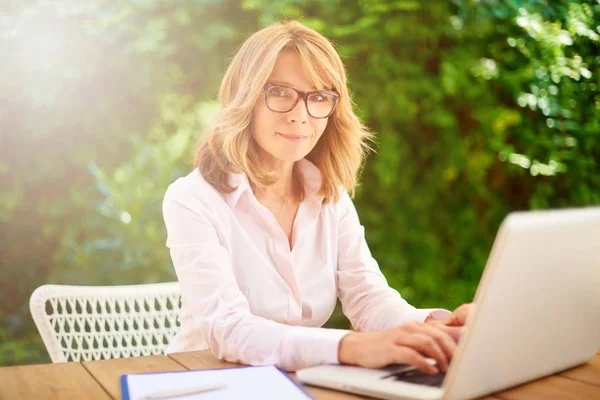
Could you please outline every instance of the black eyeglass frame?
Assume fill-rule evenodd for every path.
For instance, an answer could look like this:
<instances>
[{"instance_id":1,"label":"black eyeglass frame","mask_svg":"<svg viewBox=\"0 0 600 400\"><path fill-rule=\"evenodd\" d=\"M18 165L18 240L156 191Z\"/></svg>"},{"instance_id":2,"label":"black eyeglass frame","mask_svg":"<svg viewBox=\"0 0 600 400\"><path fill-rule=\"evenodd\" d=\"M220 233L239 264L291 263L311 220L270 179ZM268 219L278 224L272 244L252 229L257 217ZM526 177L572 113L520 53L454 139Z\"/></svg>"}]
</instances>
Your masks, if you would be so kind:
<instances>
[{"instance_id":1,"label":"black eyeglass frame","mask_svg":"<svg viewBox=\"0 0 600 400\"><path fill-rule=\"evenodd\" d=\"M334 111L340 96L337 92L333 91L324 90L306 91L301 91L291 87L284 85L278 84L274 84L267 82L263 87L264 94L265 98L265 103L270 111L281 113L285 113L289 112L295 108L300 98L304 101L307 112L310 116L316 119L324 119L329 117ZM295 91L298 95L297 99L289 109L285 111L280 111L274 110L269 106L267 98L267 90L272 87L281 87ZM331 111L325 116L321 117L317 117L312 114L309 109L308 104L308 97L314 94L318 94L320 93L327 94L333 96L333 105Z\"/></svg>"}]
</instances>

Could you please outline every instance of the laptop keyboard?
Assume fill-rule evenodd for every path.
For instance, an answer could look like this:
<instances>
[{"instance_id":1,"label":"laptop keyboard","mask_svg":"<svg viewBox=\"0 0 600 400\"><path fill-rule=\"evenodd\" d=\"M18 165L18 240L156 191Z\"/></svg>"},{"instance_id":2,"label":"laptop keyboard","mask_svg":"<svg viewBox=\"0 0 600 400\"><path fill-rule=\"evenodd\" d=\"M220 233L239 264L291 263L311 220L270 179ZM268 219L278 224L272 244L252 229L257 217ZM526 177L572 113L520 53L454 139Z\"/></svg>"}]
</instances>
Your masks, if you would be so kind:
<instances>
[{"instance_id":1,"label":"laptop keyboard","mask_svg":"<svg viewBox=\"0 0 600 400\"><path fill-rule=\"evenodd\" d=\"M408 370L403 370L398 372L394 372L382 377L381 379L391 379L404 382L424 385L436 387L441 387L445 377L445 373L441 373L436 375L428 375L416 369L410 369Z\"/></svg>"}]
</instances>

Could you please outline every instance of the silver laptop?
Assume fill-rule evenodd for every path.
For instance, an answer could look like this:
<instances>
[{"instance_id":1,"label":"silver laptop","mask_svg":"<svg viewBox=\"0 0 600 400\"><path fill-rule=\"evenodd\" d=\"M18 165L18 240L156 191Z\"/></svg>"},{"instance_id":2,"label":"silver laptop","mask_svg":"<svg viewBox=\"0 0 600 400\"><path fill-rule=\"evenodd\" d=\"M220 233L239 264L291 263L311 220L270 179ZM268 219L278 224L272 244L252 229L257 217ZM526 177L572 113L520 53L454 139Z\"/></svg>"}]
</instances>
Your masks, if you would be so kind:
<instances>
[{"instance_id":1,"label":"silver laptop","mask_svg":"<svg viewBox=\"0 0 600 400\"><path fill-rule=\"evenodd\" d=\"M594 357L600 345L600 207L588 208L510 213L501 225L475 296L476 309L471 315L447 373L431 377L407 365L395 365L380 369L372 369L339 365L326 365L297 370L297 377L301 382L385 399L470 399L486 395L582 364Z\"/></svg>"}]
</instances>

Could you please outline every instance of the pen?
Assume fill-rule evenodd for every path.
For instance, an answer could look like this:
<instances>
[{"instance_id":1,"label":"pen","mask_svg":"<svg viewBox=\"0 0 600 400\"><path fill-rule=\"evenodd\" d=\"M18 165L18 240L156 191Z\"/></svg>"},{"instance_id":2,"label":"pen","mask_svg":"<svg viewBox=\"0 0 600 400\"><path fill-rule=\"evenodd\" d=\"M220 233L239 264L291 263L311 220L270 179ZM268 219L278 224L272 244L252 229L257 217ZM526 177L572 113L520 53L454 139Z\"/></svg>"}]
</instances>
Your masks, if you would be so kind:
<instances>
[{"instance_id":1,"label":"pen","mask_svg":"<svg viewBox=\"0 0 600 400\"><path fill-rule=\"evenodd\" d=\"M217 384L209 384L199 385L191 387L181 389L177 389L150 394L143 397L139 400L156 400L190 395L225 388L226 384L219 383Z\"/></svg>"}]
</instances>

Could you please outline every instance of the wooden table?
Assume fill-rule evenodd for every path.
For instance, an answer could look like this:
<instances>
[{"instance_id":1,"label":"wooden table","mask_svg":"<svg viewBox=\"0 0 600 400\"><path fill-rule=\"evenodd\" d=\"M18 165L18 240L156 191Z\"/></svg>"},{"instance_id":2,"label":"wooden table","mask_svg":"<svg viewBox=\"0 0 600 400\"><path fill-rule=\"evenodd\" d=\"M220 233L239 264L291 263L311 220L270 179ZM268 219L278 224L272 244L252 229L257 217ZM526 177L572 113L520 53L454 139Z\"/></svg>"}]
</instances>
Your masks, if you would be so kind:
<instances>
[{"instance_id":1,"label":"wooden table","mask_svg":"<svg viewBox=\"0 0 600 400\"><path fill-rule=\"evenodd\" d=\"M227 367L238 365L216 360L209 351L196 351L198 352L177 353L166 356L150 356L78 363L74 362L68 363L17 366L0 368L0 399L20 400L39 399L120 399L120 378L121 374ZM587 364L511 389L487 397L484 399L542 399L547 400L558 399L563 400L600 399L600 351L595 358ZM336 391L307 386L307 390L316 400L356 400L369 398Z\"/></svg>"}]
</instances>

